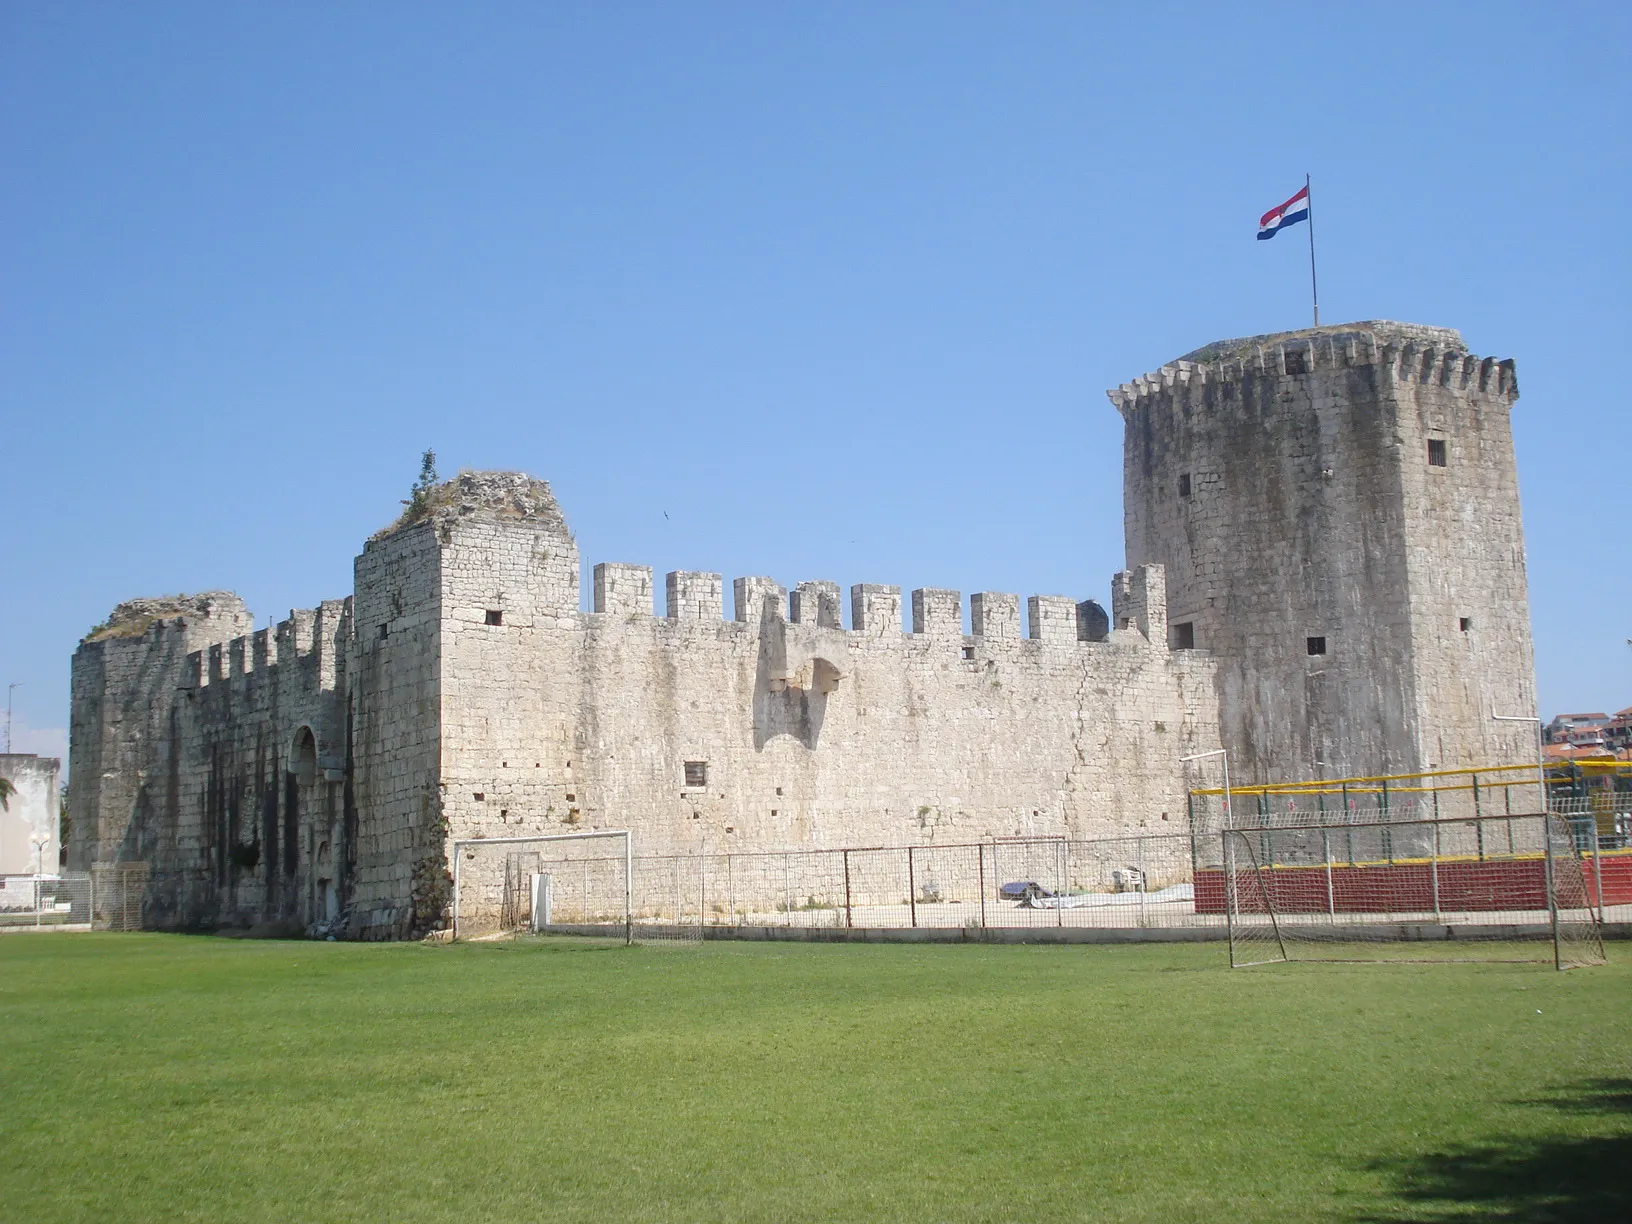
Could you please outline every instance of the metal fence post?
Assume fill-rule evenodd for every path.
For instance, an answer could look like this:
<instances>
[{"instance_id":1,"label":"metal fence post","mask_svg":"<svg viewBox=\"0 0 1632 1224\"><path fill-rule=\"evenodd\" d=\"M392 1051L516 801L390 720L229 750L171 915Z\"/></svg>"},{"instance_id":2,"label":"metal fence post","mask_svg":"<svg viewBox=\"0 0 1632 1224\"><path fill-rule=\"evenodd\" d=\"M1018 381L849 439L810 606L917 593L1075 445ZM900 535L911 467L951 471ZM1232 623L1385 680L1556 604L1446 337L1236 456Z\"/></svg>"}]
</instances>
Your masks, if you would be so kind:
<instances>
[{"instance_id":1,"label":"metal fence post","mask_svg":"<svg viewBox=\"0 0 1632 1224\"><path fill-rule=\"evenodd\" d=\"M852 922L851 884L850 867L850 852L847 847L843 852L843 860L845 899L845 928L851 928Z\"/></svg>"},{"instance_id":2,"label":"metal fence post","mask_svg":"<svg viewBox=\"0 0 1632 1224\"><path fill-rule=\"evenodd\" d=\"M1595 887L1600 928L1604 922L1604 897L1601 870L1600 847L1600 839L1597 833L1596 823L1593 825L1593 856Z\"/></svg>"},{"instance_id":3,"label":"metal fence post","mask_svg":"<svg viewBox=\"0 0 1632 1224\"><path fill-rule=\"evenodd\" d=\"M912 927L916 928L916 894L914 864L914 853L913 848L909 846L907 852L908 890L909 909Z\"/></svg>"},{"instance_id":4,"label":"metal fence post","mask_svg":"<svg viewBox=\"0 0 1632 1224\"><path fill-rule=\"evenodd\" d=\"M1555 969L1563 970L1560 924L1555 887L1555 872L1554 841L1551 816L1544 811L1541 815L1545 852L1545 880L1546 900L1551 922L1555 957Z\"/></svg>"},{"instance_id":5,"label":"metal fence post","mask_svg":"<svg viewBox=\"0 0 1632 1224\"><path fill-rule=\"evenodd\" d=\"M1321 831L1325 869L1325 876L1328 916L1335 920L1335 897L1330 844L1329 831L1323 827Z\"/></svg>"},{"instance_id":6,"label":"metal fence post","mask_svg":"<svg viewBox=\"0 0 1632 1224\"><path fill-rule=\"evenodd\" d=\"M1062 897L1067 893L1068 889L1067 883L1068 875L1066 863L1067 843L1063 840L1058 844L1056 856L1056 873L1059 884L1058 891ZM1055 908L1057 927L1063 926L1063 906Z\"/></svg>"},{"instance_id":7,"label":"metal fence post","mask_svg":"<svg viewBox=\"0 0 1632 1224\"><path fill-rule=\"evenodd\" d=\"M986 891L984 857L984 843L977 843L977 867L979 898L980 920L981 927L985 928L987 924L986 905Z\"/></svg>"},{"instance_id":8,"label":"metal fence post","mask_svg":"<svg viewBox=\"0 0 1632 1224\"><path fill-rule=\"evenodd\" d=\"M1440 825L1436 822L1433 826L1433 833L1431 849L1431 883L1433 910L1436 922L1441 921L1440 890L1440 884L1438 868L1438 860L1440 852Z\"/></svg>"}]
</instances>

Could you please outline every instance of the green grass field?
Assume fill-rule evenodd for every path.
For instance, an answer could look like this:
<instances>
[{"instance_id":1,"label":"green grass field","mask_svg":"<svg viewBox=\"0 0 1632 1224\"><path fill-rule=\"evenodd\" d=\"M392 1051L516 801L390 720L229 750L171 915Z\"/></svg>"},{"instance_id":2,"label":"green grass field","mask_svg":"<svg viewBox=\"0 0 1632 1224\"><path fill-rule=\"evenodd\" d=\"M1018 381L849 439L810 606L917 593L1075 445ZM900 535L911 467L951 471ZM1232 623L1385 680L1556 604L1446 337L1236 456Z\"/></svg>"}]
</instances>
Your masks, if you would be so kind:
<instances>
[{"instance_id":1,"label":"green grass field","mask_svg":"<svg viewBox=\"0 0 1632 1224\"><path fill-rule=\"evenodd\" d=\"M232 941L201 937L45 934L0 936L0 1218L10 1221L852 1221L1618 1220L1632 1218L1632 954L1614 947L1610 966L1563 974L1524 965L1275 966L1229 971L1221 945L1119 947L710 944L694 951L545 941L443 947Z\"/></svg>"}]
</instances>

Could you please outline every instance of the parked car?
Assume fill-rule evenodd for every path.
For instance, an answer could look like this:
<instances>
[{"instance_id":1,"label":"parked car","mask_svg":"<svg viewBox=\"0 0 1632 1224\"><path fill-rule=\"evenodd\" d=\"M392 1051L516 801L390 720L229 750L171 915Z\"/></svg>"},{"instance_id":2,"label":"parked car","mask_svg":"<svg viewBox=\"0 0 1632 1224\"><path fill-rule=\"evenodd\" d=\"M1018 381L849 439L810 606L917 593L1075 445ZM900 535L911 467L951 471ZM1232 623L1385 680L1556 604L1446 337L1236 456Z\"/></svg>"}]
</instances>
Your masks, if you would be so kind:
<instances>
[{"instance_id":1,"label":"parked car","mask_svg":"<svg viewBox=\"0 0 1632 1224\"><path fill-rule=\"evenodd\" d=\"M1043 897L1051 897L1057 894L1034 881L1017 881L1003 884L999 890L999 899L1024 902Z\"/></svg>"}]
</instances>

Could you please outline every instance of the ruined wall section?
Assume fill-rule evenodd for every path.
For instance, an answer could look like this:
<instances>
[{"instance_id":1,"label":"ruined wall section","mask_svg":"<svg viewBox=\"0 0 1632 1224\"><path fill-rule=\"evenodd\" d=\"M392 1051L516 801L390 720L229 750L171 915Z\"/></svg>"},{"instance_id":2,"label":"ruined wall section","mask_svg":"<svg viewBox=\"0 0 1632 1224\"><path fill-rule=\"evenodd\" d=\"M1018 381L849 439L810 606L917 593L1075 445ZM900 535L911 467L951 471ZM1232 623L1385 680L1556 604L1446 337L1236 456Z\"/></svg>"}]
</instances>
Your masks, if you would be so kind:
<instances>
[{"instance_id":1,"label":"ruined wall section","mask_svg":"<svg viewBox=\"0 0 1632 1224\"><path fill-rule=\"evenodd\" d=\"M1411 771L1454 760L1506 759L1471 699L1447 705L1434 690L1443 684L1481 694L1511 688L1529 674L1528 627L1510 434L1496 422L1511 401L1511 366L1470 357L1455 331L1379 322L1214 344L1109 394L1125 419L1125 534L1129 565L1158 561L1168 566L1171 640L1217 654L1220 722L1240 781ZM1500 608L1490 619L1523 638L1507 659L1465 647L1448 606L1469 601ZM1430 484L1426 434L1454 424L1463 447L1479 455L1448 481Z\"/></svg>"},{"instance_id":2,"label":"ruined wall section","mask_svg":"<svg viewBox=\"0 0 1632 1224\"><path fill-rule=\"evenodd\" d=\"M336 919L345 903L343 862L348 842L347 665L352 635L351 600L324 601L317 609L293 611L283 622L192 654L172 719L177 766L167 783L177 815L155 847L147 924L162 927L256 926L270 923L291 933Z\"/></svg>"},{"instance_id":3,"label":"ruined wall section","mask_svg":"<svg viewBox=\"0 0 1632 1224\"><path fill-rule=\"evenodd\" d=\"M75 659L74 747L83 740L85 765L70 790L72 809L90 814L70 856L81 862L143 861L151 867L143 924L161 930L272 924L299 930L339 912L343 877L334 860L344 839L346 759L345 661L351 634L349 599L298 612L275 628L250 632L254 620L235 594L216 592L195 599L196 607L186 615L157 617L138 635L114 633L86 640ZM117 629L127 610L109 620Z\"/></svg>"},{"instance_id":4,"label":"ruined wall section","mask_svg":"<svg viewBox=\"0 0 1632 1224\"><path fill-rule=\"evenodd\" d=\"M1138 629L1110 630L1098 605L1049 596L1029 600L1031 637L1020 637L1017 597L990 592L975 597L980 634L964 635L959 593L927 589L912 593L912 632L904 631L900 588L861 584L850 589L851 628L841 627L839 586L815 581L788 590L769 578L736 579L727 621L720 575L677 571L665 581L668 616L655 614L651 570L630 564L596 566L593 612L578 612L573 588L549 561L569 554L564 526L471 521L455 527L444 556L443 752L444 808L451 837L507 836L627 827L636 829L641 853L948 842L1062 830L1089 836L1182 820L1184 787L1178 757L1215 741L1212 661L1198 652L1174 652ZM1138 574L1138 623L1161 622L1161 575Z\"/></svg>"},{"instance_id":5,"label":"ruined wall section","mask_svg":"<svg viewBox=\"0 0 1632 1224\"><path fill-rule=\"evenodd\" d=\"M69 809L71 820L68 869L83 872L96 862L145 861L157 844L159 822L177 820L169 795L155 795L172 773L176 690L187 680L189 654L250 632L254 620L242 600L230 592L213 591L199 595L126 601L80 643L73 658L71 684Z\"/></svg>"}]
</instances>

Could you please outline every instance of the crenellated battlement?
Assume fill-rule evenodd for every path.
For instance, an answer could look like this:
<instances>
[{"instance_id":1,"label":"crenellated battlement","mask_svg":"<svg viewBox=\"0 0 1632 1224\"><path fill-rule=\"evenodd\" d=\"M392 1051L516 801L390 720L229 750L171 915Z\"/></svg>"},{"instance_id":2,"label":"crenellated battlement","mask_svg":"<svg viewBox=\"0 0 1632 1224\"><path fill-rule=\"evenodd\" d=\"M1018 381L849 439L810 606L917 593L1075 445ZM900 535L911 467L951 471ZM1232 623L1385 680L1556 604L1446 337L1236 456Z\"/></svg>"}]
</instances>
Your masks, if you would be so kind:
<instances>
[{"instance_id":1,"label":"crenellated battlement","mask_svg":"<svg viewBox=\"0 0 1632 1224\"><path fill-rule=\"evenodd\" d=\"M593 569L593 611L597 613L652 614L653 604L652 567L615 563L599 563Z\"/></svg>"},{"instance_id":2,"label":"crenellated battlement","mask_svg":"<svg viewBox=\"0 0 1632 1224\"><path fill-rule=\"evenodd\" d=\"M665 576L666 613L654 614L652 567L603 561L592 569L592 614L712 624L762 625L769 622L841 631L867 639L882 639L897 634L908 637L1002 640L1022 639L1019 595L982 591L968 596L969 632L964 632L964 594L953 589L918 588L911 591L905 606L900 586L862 583L849 587L850 625L843 624L841 586L831 580L809 580L789 588L767 576L743 576L732 580L732 617L724 620L723 577L714 572L672 571ZM1026 598L1026 640L1052 645L1104 642L1110 639L1111 618L1099 602L1060 595L1033 595ZM1113 581L1113 600L1129 608L1119 628L1131 629L1154 642L1165 643L1165 595L1159 566L1152 577L1141 570L1117 575ZM298 612L288 631L306 640L311 630ZM1153 633L1147 590L1156 591ZM910 626L903 628L903 608L910 609Z\"/></svg>"},{"instance_id":3,"label":"crenellated battlement","mask_svg":"<svg viewBox=\"0 0 1632 1224\"><path fill-rule=\"evenodd\" d=\"M248 685L260 676L273 671L304 666L310 670L313 686L323 690L334 689L353 633L353 597L338 600L325 600L315 609L295 609L274 627L257 630L187 653L183 667L182 687L201 688L224 684Z\"/></svg>"},{"instance_id":4,"label":"crenellated battlement","mask_svg":"<svg viewBox=\"0 0 1632 1224\"><path fill-rule=\"evenodd\" d=\"M1518 397L1515 363L1510 359L1480 358L1470 353L1456 330L1382 321L1373 321L1216 342L1107 392L1108 398L1124 416L1141 405L1182 397L1213 386L1228 390L1250 379L1290 377L1361 368L1374 368L1391 382L1443 387L1494 396L1510 403Z\"/></svg>"}]
</instances>

